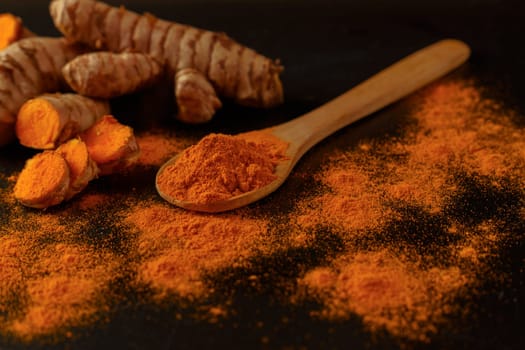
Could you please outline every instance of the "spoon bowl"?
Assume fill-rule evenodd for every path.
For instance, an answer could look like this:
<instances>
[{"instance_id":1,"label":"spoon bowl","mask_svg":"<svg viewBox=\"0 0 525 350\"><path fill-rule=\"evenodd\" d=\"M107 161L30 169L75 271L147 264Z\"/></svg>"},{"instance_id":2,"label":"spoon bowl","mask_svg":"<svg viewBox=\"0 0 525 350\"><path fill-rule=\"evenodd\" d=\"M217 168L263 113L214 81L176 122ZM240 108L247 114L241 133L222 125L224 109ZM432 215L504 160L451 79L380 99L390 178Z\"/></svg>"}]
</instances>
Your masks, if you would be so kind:
<instances>
[{"instance_id":1,"label":"spoon bowl","mask_svg":"<svg viewBox=\"0 0 525 350\"><path fill-rule=\"evenodd\" d=\"M289 144L285 154L285 158L278 163L274 172L276 179L265 186L219 201L204 203L196 203L175 198L167 194L159 188L158 178L165 168L177 161L178 155L167 161L158 171L156 181L156 188L161 197L174 205L190 210L213 213L231 210L247 205L269 195L284 183L295 165L308 150L323 139L340 129L381 109L445 75L465 62L470 55L470 48L464 43L458 40L446 39L426 47L402 59L334 99L304 115L282 124L259 131L275 136Z\"/></svg>"}]
</instances>

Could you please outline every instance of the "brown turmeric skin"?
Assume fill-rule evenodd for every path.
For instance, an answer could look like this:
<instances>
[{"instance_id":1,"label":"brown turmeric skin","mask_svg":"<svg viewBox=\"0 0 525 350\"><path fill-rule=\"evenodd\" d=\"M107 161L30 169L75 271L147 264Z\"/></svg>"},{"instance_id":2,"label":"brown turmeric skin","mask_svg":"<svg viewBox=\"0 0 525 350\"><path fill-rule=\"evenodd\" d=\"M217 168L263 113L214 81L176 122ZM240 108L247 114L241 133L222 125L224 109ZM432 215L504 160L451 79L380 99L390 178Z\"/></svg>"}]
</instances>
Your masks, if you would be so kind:
<instances>
[{"instance_id":1,"label":"brown turmeric skin","mask_svg":"<svg viewBox=\"0 0 525 350\"><path fill-rule=\"evenodd\" d=\"M15 135L14 128L16 116L21 106L28 100L47 92L59 91L64 84L61 75L61 67L78 54L78 49L68 45L64 39L54 38L35 37L19 40L0 52L0 146L4 145L13 140Z\"/></svg>"},{"instance_id":2,"label":"brown turmeric skin","mask_svg":"<svg viewBox=\"0 0 525 350\"><path fill-rule=\"evenodd\" d=\"M95 52L78 56L63 67L62 72L65 79L71 88L76 92L83 95L88 96L107 99L116 97L135 92L151 85L159 78L162 72L162 66L148 55L137 53L130 53L126 52L120 54L108 52Z\"/></svg>"},{"instance_id":3,"label":"brown turmeric skin","mask_svg":"<svg viewBox=\"0 0 525 350\"><path fill-rule=\"evenodd\" d=\"M175 77L175 96L177 107L177 119L190 124L197 124L207 122L211 120L217 109L221 108L222 104L218 98L213 87L207 79L197 70L190 68L179 70Z\"/></svg>"},{"instance_id":4,"label":"brown turmeric skin","mask_svg":"<svg viewBox=\"0 0 525 350\"><path fill-rule=\"evenodd\" d=\"M111 115L105 115L90 128L80 135L81 139L86 143L90 156L96 163L102 176L122 171L128 168L137 162L140 155L140 151L133 132L133 129L120 123Z\"/></svg>"},{"instance_id":5,"label":"brown turmeric skin","mask_svg":"<svg viewBox=\"0 0 525 350\"><path fill-rule=\"evenodd\" d=\"M25 146L37 149L52 149L90 127L99 119L104 115L109 113L110 109L109 105L106 101L100 100L96 100L83 96L75 94L46 94L30 100L23 104L19 111L16 123L16 134L21 144Z\"/></svg>"},{"instance_id":6,"label":"brown turmeric skin","mask_svg":"<svg viewBox=\"0 0 525 350\"><path fill-rule=\"evenodd\" d=\"M283 102L283 92L279 75L282 69L278 61L271 60L238 43L223 33L217 33L159 19L151 15L142 15L117 7L112 7L104 3L91 0L53 0L50 5L50 12L56 26L70 41L83 43L95 49L117 52L129 51L147 53L165 66L169 75L174 76L180 69L193 68L199 71L210 81L220 96L233 99L239 104L256 107L273 107Z\"/></svg>"}]
</instances>

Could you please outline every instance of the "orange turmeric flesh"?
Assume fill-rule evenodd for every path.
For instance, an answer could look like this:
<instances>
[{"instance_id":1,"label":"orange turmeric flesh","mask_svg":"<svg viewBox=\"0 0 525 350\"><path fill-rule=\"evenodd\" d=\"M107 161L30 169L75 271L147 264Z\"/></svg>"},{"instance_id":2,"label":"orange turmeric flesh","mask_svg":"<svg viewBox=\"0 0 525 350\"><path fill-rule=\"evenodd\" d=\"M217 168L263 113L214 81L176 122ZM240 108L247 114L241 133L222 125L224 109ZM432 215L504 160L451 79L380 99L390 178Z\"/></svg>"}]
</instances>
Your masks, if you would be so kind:
<instances>
[{"instance_id":1,"label":"orange turmeric flesh","mask_svg":"<svg viewBox=\"0 0 525 350\"><path fill-rule=\"evenodd\" d=\"M16 134L21 144L25 146L37 149L50 149L55 148L64 142L74 137L94 124L96 120L108 113L110 109L107 101L94 99L76 94L68 93L60 94L45 94L25 102L20 109L16 122Z\"/></svg>"},{"instance_id":2,"label":"orange turmeric flesh","mask_svg":"<svg viewBox=\"0 0 525 350\"><path fill-rule=\"evenodd\" d=\"M21 144L28 146L37 146L42 149L49 149L54 147L55 141L60 136L60 126L61 122L59 113L49 101L44 99L35 98L26 102L20 109L16 123L17 135L20 140Z\"/></svg>"},{"instance_id":3,"label":"orange turmeric flesh","mask_svg":"<svg viewBox=\"0 0 525 350\"><path fill-rule=\"evenodd\" d=\"M70 198L84 189L92 179L96 177L98 173L98 168L89 155L87 147L85 143L79 139L72 139L57 148L56 152L62 155L69 167L70 173L70 181L69 188L65 200Z\"/></svg>"},{"instance_id":4,"label":"orange turmeric flesh","mask_svg":"<svg viewBox=\"0 0 525 350\"><path fill-rule=\"evenodd\" d=\"M127 168L138 160L140 151L131 127L121 124L112 115L105 115L92 126L80 135L81 139L86 143L90 156L96 163L100 170L100 175L105 175L117 172Z\"/></svg>"},{"instance_id":5,"label":"orange turmeric flesh","mask_svg":"<svg viewBox=\"0 0 525 350\"><path fill-rule=\"evenodd\" d=\"M0 16L0 51L12 43L16 41L21 37L23 32L23 28L21 20L17 17L9 13L2 13Z\"/></svg>"},{"instance_id":6,"label":"orange turmeric flesh","mask_svg":"<svg viewBox=\"0 0 525 350\"><path fill-rule=\"evenodd\" d=\"M66 161L60 154L52 151L46 151L36 155L27 161L17 180L14 189L14 197L21 203L26 206L37 208L45 208L59 203L63 201L69 188L69 183L70 179L69 175L70 171Z\"/></svg>"}]
</instances>

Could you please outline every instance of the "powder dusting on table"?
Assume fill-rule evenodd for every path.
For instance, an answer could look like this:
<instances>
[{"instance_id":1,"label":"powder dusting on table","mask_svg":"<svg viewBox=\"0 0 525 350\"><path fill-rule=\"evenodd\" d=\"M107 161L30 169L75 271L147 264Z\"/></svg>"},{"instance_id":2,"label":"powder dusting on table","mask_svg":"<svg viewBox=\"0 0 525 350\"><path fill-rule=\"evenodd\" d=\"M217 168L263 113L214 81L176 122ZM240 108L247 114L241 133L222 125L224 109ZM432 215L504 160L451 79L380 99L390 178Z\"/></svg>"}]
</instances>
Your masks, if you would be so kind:
<instances>
[{"instance_id":1,"label":"powder dusting on table","mask_svg":"<svg viewBox=\"0 0 525 350\"><path fill-rule=\"evenodd\" d=\"M137 238L137 254L140 258L138 264L138 276L141 281L152 286L160 298L167 296L174 293L184 297L194 297L203 296L210 293L210 289L206 287L202 278L205 274L210 274L219 269L236 265L241 265L251 254L259 242L263 239L267 229L267 223L263 220L245 218L238 214L210 215L191 212L176 208L168 204L145 201L128 213L125 220L139 230Z\"/></svg>"},{"instance_id":2,"label":"powder dusting on table","mask_svg":"<svg viewBox=\"0 0 525 350\"><path fill-rule=\"evenodd\" d=\"M138 164L145 166L159 166L175 155L191 145L191 144L187 139L178 137L161 130L157 130L153 131L145 132L136 135L137 142L141 151Z\"/></svg>"},{"instance_id":3,"label":"powder dusting on table","mask_svg":"<svg viewBox=\"0 0 525 350\"><path fill-rule=\"evenodd\" d=\"M17 174L11 174L0 191L4 211L0 221L0 333L31 342L51 336L72 336L112 318L111 307L132 295L132 311L144 304L178 306L172 321L185 323L187 316L215 324L237 315L235 300L252 294L267 298L269 306L299 307L323 326L358 318L373 337L386 333L399 342L431 342L453 320L468 314L476 305L467 304L485 280L501 283L509 278L493 268L490 262L499 259L502 247L518 240L515 230L525 218L525 131L513 122L519 116L488 97L471 82L445 80L433 85L402 102L410 108L401 135L362 140L358 145L343 146L324 155L321 169L302 168L300 162L286 186L261 203L224 214L212 215L185 211L163 202L155 193L153 177L147 193L121 191L117 196L103 191L116 179L96 179L101 182L68 203L42 212L20 207L11 194ZM239 175L236 166L202 176L207 181L216 181L218 191L207 199L243 192L272 178L275 166L288 147L257 133L246 133L237 137L226 160L235 161L237 154L245 166ZM148 176L149 166L157 166L194 139L154 133L137 137L143 151L141 176ZM255 317L254 324L267 324L276 320L248 307L246 314ZM204 153L191 159L200 165L213 158ZM295 322L292 314L283 316L277 328ZM188 164L184 189L195 180ZM242 150L256 150L262 158L250 158ZM223 141L223 136L212 135L210 145ZM120 281L122 290L113 290L115 279ZM263 334L261 342L270 344L272 339ZM305 186L300 197L293 192ZM312 148L311 155L323 148Z\"/></svg>"},{"instance_id":4,"label":"powder dusting on table","mask_svg":"<svg viewBox=\"0 0 525 350\"><path fill-rule=\"evenodd\" d=\"M509 236L497 221L492 222L489 216L498 217L500 221L514 220L514 205L523 204L523 181L525 177L525 159L518 150L523 144L525 132L512 123L512 112L508 112L495 101L485 97L470 82L450 81L429 87L405 101L413 108L409 116L413 122L402 136L379 142L375 140L363 141L357 148L332 155L316 179L327 189L322 193L299 202L299 214L291 215L300 229L314 231L324 227L331 229L344 241L345 250L326 266L309 269L298 281L300 300L308 299L304 294L321 301L324 308L312 314L324 319L344 319L355 313L361 317L364 323L370 330L385 329L394 336L426 342L445 324L449 313L461 314L461 307L452 301L457 297L467 298L475 293L478 275L490 276L489 256ZM498 194L517 203L499 210L496 203ZM478 202L486 209L474 209L471 202Z\"/></svg>"}]
</instances>

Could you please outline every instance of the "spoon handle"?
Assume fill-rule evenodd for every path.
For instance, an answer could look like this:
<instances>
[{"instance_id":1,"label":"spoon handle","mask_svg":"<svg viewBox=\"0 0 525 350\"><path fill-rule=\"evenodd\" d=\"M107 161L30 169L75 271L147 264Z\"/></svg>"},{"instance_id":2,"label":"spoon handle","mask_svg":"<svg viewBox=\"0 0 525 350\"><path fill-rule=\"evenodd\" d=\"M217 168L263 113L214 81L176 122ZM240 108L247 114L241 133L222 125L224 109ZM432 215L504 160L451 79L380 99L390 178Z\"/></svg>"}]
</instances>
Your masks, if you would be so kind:
<instances>
[{"instance_id":1,"label":"spoon handle","mask_svg":"<svg viewBox=\"0 0 525 350\"><path fill-rule=\"evenodd\" d=\"M289 141L291 145L297 147L295 156L297 160L309 149L324 138L338 130L402 98L451 71L466 61L470 54L470 49L466 44L458 40L446 39L426 47L402 59L329 102L300 117L278 126L273 130L273 134L285 140Z\"/></svg>"}]
</instances>

